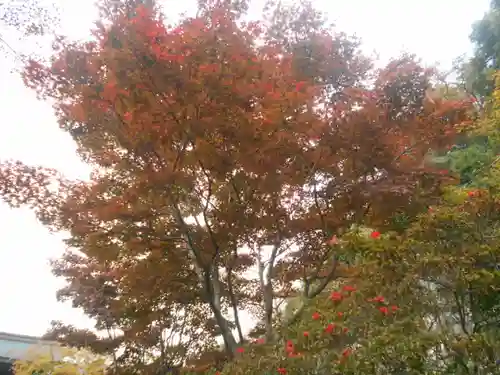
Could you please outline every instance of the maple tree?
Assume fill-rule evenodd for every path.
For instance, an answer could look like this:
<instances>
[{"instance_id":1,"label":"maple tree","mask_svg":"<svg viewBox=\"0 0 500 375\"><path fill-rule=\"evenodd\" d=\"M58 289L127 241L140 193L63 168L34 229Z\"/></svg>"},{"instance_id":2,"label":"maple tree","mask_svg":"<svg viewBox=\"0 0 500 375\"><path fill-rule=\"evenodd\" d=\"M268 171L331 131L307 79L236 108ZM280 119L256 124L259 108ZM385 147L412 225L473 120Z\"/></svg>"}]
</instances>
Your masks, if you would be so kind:
<instances>
[{"instance_id":1,"label":"maple tree","mask_svg":"<svg viewBox=\"0 0 500 375\"><path fill-rule=\"evenodd\" d=\"M243 21L245 2L201 1L198 15L167 26L153 2L125 1L103 1L93 40L78 44L58 37L50 65L30 60L24 76L25 84L53 101L61 129L73 136L82 159L94 167L90 181L69 181L51 171L6 161L0 165L0 195L9 205L29 205L50 229L68 231L68 252L53 264L54 273L68 281L59 294L96 320L96 328L110 333L106 340L56 324L53 336L90 345L115 356L116 363L137 368L171 368L204 350L213 350L221 336L229 359L234 357L246 340L240 314L250 313L263 323L254 329L272 343L280 338L279 325L295 325L309 305L335 280L351 277L359 271L348 256L341 258L332 240L356 224L370 226L382 231L396 228L395 215L414 216L430 203L449 176L424 165L429 148L440 149L451 143L457 125L468 119L468 100L429 99L426 93L431 84L432 71L421 67L413 56L402 56L375 73L352 39L332 31L309 5L270 11L269 24ZM281 323L277 308L286 298L300 295L302 303L287 321ZM166 331L172 340L165 346ZM256 277L247 276L256 269Z\"/></svg>"}]
</instances>

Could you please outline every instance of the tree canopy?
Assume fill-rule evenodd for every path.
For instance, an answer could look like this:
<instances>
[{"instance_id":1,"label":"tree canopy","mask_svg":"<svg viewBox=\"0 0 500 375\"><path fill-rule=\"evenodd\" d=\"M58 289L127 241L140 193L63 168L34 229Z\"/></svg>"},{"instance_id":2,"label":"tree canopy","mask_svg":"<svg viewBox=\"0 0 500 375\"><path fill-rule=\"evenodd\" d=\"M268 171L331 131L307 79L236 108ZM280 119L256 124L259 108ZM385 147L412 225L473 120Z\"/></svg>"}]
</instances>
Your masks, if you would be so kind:
<instances>
[{"instance_id":1,"label":"tree canopy","mask_svg":"<svg viewBox=\"0 0 500 375\"><path fill-rule=\"evenodd\" d=\"M459 75L464 85L468 92L483 100L488 99L491 95L494 89L495 85L494 73L500 68L500 50L498 46L497 41L500 35L500 2L497 0L491 0L490 9L481 20L477 21L473 26L470 38L474 48L474 54L471 58L461 62L459 71Z\"/></svg>"}]
</instances>

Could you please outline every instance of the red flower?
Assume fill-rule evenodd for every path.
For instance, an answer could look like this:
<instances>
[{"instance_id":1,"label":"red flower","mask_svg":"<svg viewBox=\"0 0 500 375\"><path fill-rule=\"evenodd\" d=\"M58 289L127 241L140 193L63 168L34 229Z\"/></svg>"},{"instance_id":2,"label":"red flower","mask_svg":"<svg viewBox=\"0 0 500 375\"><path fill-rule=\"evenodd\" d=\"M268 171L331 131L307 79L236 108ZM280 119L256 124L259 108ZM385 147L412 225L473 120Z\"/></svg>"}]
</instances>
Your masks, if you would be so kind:
<instances>
[{"instance_id":1,"label":"red flower","mask_svg":"<svg viewBox=\"0 0 500 375\"><path fill-rule=\"evenodd\" d=\"M346 327L344 329L343 327L343 332L346 333L350 330Z\"/></svg>"},{"instance_id":2,"label":"red flower","mask_svg":"<svg viewBox=\"0 0 500 375\"><path fill-rule=\"evenodd\" d=\"M343 312L339 312L337 313L338 317L342 317L343 316Z\"/></svg>"},{"instance_id":3,"label":"red flower","mask_svg":"<svg viewBox=\"0 0 500 375\"><path fill-rule=\"evenodd\" d=\"M393 312L398 310L399 309L398 306L393 305L392 307L391 305L391 309Z\"/></svg>"},{"instance_id":4,"label":"red flower","mask_svg":"<svg viewBox=\"0 0 500 375\"><path fill-rule=\"evenodd\" d=\"M343 297L341 293L337 292L332 292L330 297L332 301L338 301L342 300Z\"/></svg>"},{"instance_id":5,"label":"red flower","mask_svg":"<svg viewBox=\"0 0 500 375\"><path fill-rule=\"evenodd\" d=\"M288 372L287 371L285 368L278 368L277 370L279 374L284 375Z\"/></svg>"},{"instance_id":6,"label":"red flower","mask_svg":"<svg viewBox=\"0 0 500 375\"><path fill-rule=\"evenodd\" d=\"M351 354L352 350L349 348L346 349L342 352L342 356L345 357L349 356Z\"/></svg>"},{"instance_id":7,"label":"red flower","mask_svg":"<svg viewBox=\"0 0 500 375\"><path fill-rule=\"evenodd\" d=\"M474 197L478 195L480 193L477 191L469 191L468 194L469 197Z\"/></svg>"},{"instance_id":8,"label":"red flower","mask_svg":"<svg viewBox=\"0 0 500 375\"><path fill-rule=\"evenodd\" d=\"M292 341L290 340L288 340L286 346L286 351L289 353L294 351L294 345Z\"/></svg>"},{"instance_id":9,"label":"red flower","mask_svg":"<svg viewBox=\"0 0 500 375\"><path fill-rule=\"evenodd\" d=\"M316 320L320 319L321 315L317 312L314 312L312 315L312 319L315 320Z\"/></svg>"},{"instance_id":10,"label":"red flower","mask_svg":"<svg viewBox=\"0 0 500 375\"><path fill-rule=\"evenodd\" d=\"M245 349L242 347L238 347L236 350L237 353L241 353L240 354L245 352Z\"/></svg>"},{"instance_id":11,"label":"red flower","mask_svg":"<svg viewBox=\"0 0 500 375\"><path fill-rule=\"evenodd\" d=\"M304 337L308 337L309 336L309 332L308 331L304 331L303 334Z\"/></svg>"},{"instance_id":12,"label":"red flower","mask_svg":"<svg viewBox=\"0 0 500 375\"><path fill-rule=\"evenodd\" d=\"M349 292L353 292L357 290L355 287L349 285L345 285L343 288L344 291Z\"/></svg>"},{"instance_id":13,"label":"red flower","mask_svg":"<svg viewBox=\"0 0 500 375\"><path fill-rule=\"evenodd\" d=\"M331 333L333 332L335 328L335 324L330 323L326 326L325 331L327 333Z\"/></svg>"},{"instance_id":14,"label":"red flower","mask_svg":"<svg viewBox=\"0 0 500 375\"><path fill-rule=\"evenodd\" d=\"M387 307L385 306L383 306L378 309L385 315L387 315L389 311Z\"/></svg>"},{"instance_id":15,"label":"red flower","mask_svg":"<svg viewBox=\"0 0 500 375\"><path fill-rule=\"evenodd\" d=\"M367 301L372 302L384 302L385 300L386 299L382 296L378 296L376 297Z\"/></svg>"},{"instance_id":16,"label":"red flower","mask_svg":"<svg viewBox=\"0 0 500 375\"><path fill-rule=\"evenodd\" d=\"M374 231L370 234L371 238L376 239L380 237L381 233L377 231Z\"/></svg>"}]
</instances>

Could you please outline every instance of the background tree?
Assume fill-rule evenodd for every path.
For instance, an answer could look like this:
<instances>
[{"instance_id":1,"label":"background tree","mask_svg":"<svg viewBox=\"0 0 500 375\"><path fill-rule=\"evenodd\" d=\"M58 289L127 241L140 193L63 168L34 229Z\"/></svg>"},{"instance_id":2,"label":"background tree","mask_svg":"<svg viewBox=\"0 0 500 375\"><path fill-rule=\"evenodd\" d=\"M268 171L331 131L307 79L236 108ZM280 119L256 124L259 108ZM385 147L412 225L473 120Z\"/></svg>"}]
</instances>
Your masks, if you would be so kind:
<instances>
[{"instance_id":1,"label":"background tree","mask_svg":"<svg viewBox=\"0 0 500 375\"><path fill-rule=\"evenodd\" d=\"M500 2L497 0L492 0L489 10L482 19L475 23L470 38L474 48L474 54L472 58L467 60L459 59L458 63L459 67L459 77L462 81L466 90L481 101L485 100L492 94L495 84L493 74L496 70L500 69L499 61L500 51L498 47L497 42L500 36Z\"/></svg>"},{"instance_id":2,"label":"background tree","mask_svg":"<svg viewBox=\"0 0 500 375\"><path fill-rule=\"evenodd\" d=\"M496 133L497 102L494 97L495 72L498 68L498 49L496 45L499 37L499 15L500 3L492 0L489 12L483 18L474 25L471 39L475 47L475 52L473 58L462 65L460 72L462 81L467 91L475 95L478 100L476 106L481 120L475 124L475 129L457 138L454 145L445 155L441 155L440 160L443 166L449 167L452 171L460 175L460 184L465 187L477 187L491 189L491 180L482 178L489 173L491 166L495 164L499 146ZM480 309L474 314L478 319L483 320L484 316L494 317L498 308L498 295L494 290L484 295L477 297L475 310Z\"/></svg>"}]
</instances>

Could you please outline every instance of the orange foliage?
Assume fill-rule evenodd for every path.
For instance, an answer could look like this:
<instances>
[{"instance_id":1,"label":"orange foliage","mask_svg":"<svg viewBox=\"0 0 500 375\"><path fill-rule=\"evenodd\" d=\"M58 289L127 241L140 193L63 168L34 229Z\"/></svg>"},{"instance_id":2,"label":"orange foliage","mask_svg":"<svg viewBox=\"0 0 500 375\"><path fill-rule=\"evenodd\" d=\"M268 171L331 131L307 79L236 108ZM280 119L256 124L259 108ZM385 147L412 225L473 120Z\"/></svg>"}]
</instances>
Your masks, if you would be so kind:
<instances>
[{"instance_id":1,"label":"orange foliage","mask_svg":"<svg viewBox=\"0 0 500 375\"><path fill-rule=\"evenodd\" d=\"M32 195L46 186L44 179L22 179L19 167L4 163L0 174L1 194L10 203L24 203L31 199L48 224L71 232L67 243L84 256L68 253L54 265L56 273L69 281L61 295L97 319L100 328L122 328L126 342L142 342L154 336L154 328L180 330L176 320L181 310L186 323L182 345L213 345L213 338L221 333L229 353L235 352L238 340L229 327L240 322L227 316L226 311L250 310L271 325L273 298L296 292L291 281L302 278L312 299L319 291L308 288L318 280L321 287L337 276L334 244L326 244L335 233L339 234L353 222L382 227L396 210L417 211L426 202L411 199L415 193L435 190L446 177L425 167L423 159L429 148L445 147L452 139L454 125L466 120L466 103L430 102L424 97L432 74L409 57L398 59L379 72L372 88L362 86L370 66L351 41L321 26L293 47L271 34L270 29L256 23L241 23L238 11L227 5L209 4L194 18L188 18L169 28L154 9L141 5L130 11L133 1L123 1L121 12L111 10L94 32L97 43L75 44L59 39L52 66L32 62L25 71L25 84L55 101L60 127L71 134L83 159L96 168L91 182L61 185L55 200L45 201ZM260 280L248 280L244 272L266 260L259 250L265 245L272 245L271 257Z\"/></svg>"}]
</instances>

